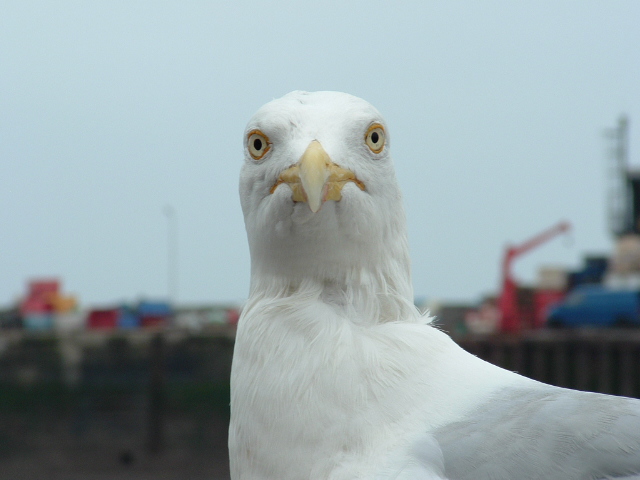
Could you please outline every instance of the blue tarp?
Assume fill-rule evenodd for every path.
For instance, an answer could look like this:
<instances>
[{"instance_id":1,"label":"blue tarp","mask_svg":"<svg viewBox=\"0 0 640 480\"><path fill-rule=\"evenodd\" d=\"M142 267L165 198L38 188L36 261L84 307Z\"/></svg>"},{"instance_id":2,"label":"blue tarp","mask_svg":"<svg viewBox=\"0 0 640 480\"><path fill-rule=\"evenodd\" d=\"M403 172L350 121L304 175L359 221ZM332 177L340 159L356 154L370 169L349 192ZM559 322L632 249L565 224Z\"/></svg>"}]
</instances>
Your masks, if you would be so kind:
<instances>
[{"instance_id":1,"label":"blue tarp","mask_svg":"<svg viewBox=\"0 0 640 480\"><path fill-rule=\"evenodd\" d=\"M122 306L119 310L118 323L118 327L126 329L134 328L138 328L140 325L140 318L133 309L127 306Z\"/></svg>"},{"instance_id":2,"label":"blue tarp","mask_svg":"<svg viewBox=\"0 0 640 480\"><path fill-rule=\"evenodd\" d=\"M139 303L137 311L139 316L171 316L173 312L171 307L169 303L165 302L155 302L143 301Z\"/></svg>"}]
</instances>

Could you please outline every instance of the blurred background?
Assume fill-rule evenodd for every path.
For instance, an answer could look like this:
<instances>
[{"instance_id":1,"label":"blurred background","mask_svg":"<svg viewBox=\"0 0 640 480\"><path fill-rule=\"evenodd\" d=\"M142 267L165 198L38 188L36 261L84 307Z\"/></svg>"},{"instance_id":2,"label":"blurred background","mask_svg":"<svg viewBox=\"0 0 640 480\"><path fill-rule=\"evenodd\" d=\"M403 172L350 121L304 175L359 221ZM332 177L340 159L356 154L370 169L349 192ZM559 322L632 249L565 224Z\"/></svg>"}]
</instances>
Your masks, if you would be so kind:
<instances>
[{"instance_id":1,"label":"blurred background","mask_svg":"<svg viewBox=\"0 0 640 480\"><path fill-rule=\"evenodd\" d=\"M235 327L249 288L249 256L237 190L245 124L257 107L292 90L340 90L365 98L379 109L390 125L390 143L407 211L416 304L436 315L438 324L476 355L535 378L574 388L640 396L640 315L640 126L640 5L636 2L502 2L365 2L88 2L0 1L0 435L0 478L227 478L228 379Z\"/></svg>"}]
</instances>

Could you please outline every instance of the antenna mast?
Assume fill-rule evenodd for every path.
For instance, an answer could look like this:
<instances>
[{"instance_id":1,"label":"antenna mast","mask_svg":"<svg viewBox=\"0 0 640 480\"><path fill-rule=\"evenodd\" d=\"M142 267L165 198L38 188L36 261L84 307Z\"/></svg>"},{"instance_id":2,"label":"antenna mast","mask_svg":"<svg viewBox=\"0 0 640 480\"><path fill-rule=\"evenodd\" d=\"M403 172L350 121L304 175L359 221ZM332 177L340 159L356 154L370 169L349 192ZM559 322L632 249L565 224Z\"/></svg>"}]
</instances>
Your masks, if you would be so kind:
<instances>
[{"instance_id":1,"label":"antenna mast","mask_svg":"<svg viewBox=\"0 0 640 480\"><path fill-rule=\"evenodd\" d=\"M605 130L605 136L608 141L607 155L609 160L608 224L611 232L616 238L634 230L634 222L632 210L631 187L629 183L628 158L628 118L623 114L619 119L617 127Z\"/></svg>"}]
</instances>

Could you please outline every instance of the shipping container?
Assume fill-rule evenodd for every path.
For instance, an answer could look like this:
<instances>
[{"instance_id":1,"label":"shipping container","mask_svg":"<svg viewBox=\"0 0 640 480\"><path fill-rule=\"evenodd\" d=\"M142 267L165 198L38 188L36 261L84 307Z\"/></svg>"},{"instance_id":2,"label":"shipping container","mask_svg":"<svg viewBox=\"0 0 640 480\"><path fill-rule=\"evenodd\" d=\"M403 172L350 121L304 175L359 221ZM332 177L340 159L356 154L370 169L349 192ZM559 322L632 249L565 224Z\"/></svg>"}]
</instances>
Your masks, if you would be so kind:
<instances>
[{"instance_id":1,"label":"shipping container","mask_svg":"<svg viewBox=\"0 0 640 480\"><path fill-rule=\"evenodd\" d=\"M157 302L143 301L138 304L137 312L140 319L140 325L145 328L154 327L160 327L167 326L170 324L173 313L171 305L166 302Z\"/></svg>"},{"instance_id":2,"label":"shipping container","mask_svg":"<svg viewBox=\"0 0 640 480\"><path fill-rule=\"evenodd\" d=\"M609 263L606 257L591 256L586 258L583 268L581 270L570 273L568 280L568 289L571 290L580 285L593 284L600 284L603 282Z\"/></svg>"},{"instance_id":3,"label":"shipping container","mask_svg":"<svg viewBox=\"0 0 640 480\"><path fill-rule=\"evenodd\" d=\"M182 309L175 312L173 321L175 326L179 328L184 328L197 331L201 329L206 322L207 309L202 308L192 308L188 309Z\"/></svg>"},{"instance_id":4,"label":"shipping container","mask_svg":"<svg viewBox=\"0 0 640 480\"><path fill-rule=\"evenodd\" d=\"M559 267L553 267L547 266L545 267L541 267L538 271L538 278L536 284L536 288L539 290L566 290L568 283L568 274L565 268Z\"/></svg>"},{"instance_id":5,"label":"shipping container","mask_svg":"<svg viewBox=\"0 0 640 480\"><path fill-rule=\"evenodd\" d=\"M227 310L226 315L227 324L232 325L237 325L240 315L240 310L231 308Z\"/></svg>"},{"instance_id":6,"label":"shipping container","mask_svg":"<svg viewBox=\"0 0 640 480\"><path fill-rule=\"evenodd\" d=\"M53 279L51 280L35 280L30 282L29 285L28 296L33 297L44 297L51 294L57 294L60 290L60 281Z\"/></svg>"},{"instance_id":7,"label":"shipping container","mask_svg":"<svg viewBox=\"0 0 640 480\"><path fill-rule=\"evenodd\" d=\"M640 236L635 234L629 234L619 238L616 244L610 267L611 272L619 275L623 275L636 272L640 272Z\"/></svg>"},{"instance_id":8,"label":"shipping container","mask_svg":"<svg viewBox=\"0 0 640 480\"><path fill-rule=\"evenodd\" d=\"M550 308L548 312L548 324L552 327L583 327L587 326L616 327L640 326L640 292L633 290L613 290L597 285L582 285L571 292L564 301Z\"/></svg>"},{"instance_id":9,"label":"shipping container","mask_svg":"<svg viewBox=\"0 0 640 480\"><path fill-rule=\"evenodd\" d=\"M57 313L53 315L54 328L58 331L62 332L66 332L83 329L85 325L85 319L86 315L84 312L72 311L71 312Z\"/></svg>"},{"instance_id":10,"label":"shipping container","mask_svg":"<svg viewBox=\"0 0 640 480\"><path fill-rule=\"evenodd\" d=\"M211 308L207 313L207 323L212 324L223 324L227 322L226 309L219 307L217 308Z\"/></svg>"},{"instance_id":11,"label":"shipping container","mask_svg":"<svg viewBox=\"0 0 640 480\"><path fill-rule=\"evenodd\" d=\"M138 305L137 309L138 313L141 317L146 316L163 316L167 317L172 315L172 309L169 303L165 302L159 302L141 301Z\"/></svg>"},{"instance_id":12,"label":"shipping container","mask_svg":"<svg viewBox=\"0 0 640 480\"><path fill-rule=\"evenodd\" d=\"M52 330L54 325L53 315L49 313L27 313L23 318L23 326L26 330L37 331L45 331Z\"/></svg>"},{"instance_id":13,"label":"shipping container","mask_svg":"<svg viewBox=\"0 0 640 480\"><path fill-rule=\"evenodd\" d=\"M534 328L540 328L545 327L550 309L561 302L565 298L566 294L564 290L550 289L544 289L542 290L537 290L534 295L535 309Z\"/></svg>"},{"instance_id":14,"label":"shipping container","mask_svg":"<svg viewBox=\"0 0 640 480\"><path fill-rule=\"evenodd\" d=\"M59 294L54 294L49 296L49 300L52 307L53 311L61 313L67 313L72 311L77 308L77 302L75 296L66 296Z\"/></svg>"},{"instance_id":15,"label":"shipping container","mask_svg":"<svg viewBox=\"0 0 640 480\"><path fill-rule=\"evenodd\" d=\"M143 328L160 327L168 326L170 317L164 316L149 315L145 315L140 317L140 324Z\"/></svg>"},{"instance_id":16,"label":"shipping container","mask_svg":"<svg viewBox=\"0 0 640 480\"><path fill-rule=\"evenodd\" d=\"M44 314L52 312L53 308L50 302L44 298L38 297L28 297L22 301L20 307L20 311L23 316L31 314Z\"/></svg>"},{"instance_id":17,"label":"shipping container","mask_svg":"<svg viewBox=\"0 0 640 480\"><path fill-rule=\"evenodd\" d=\"M92 310L87 317L87 328L92 329L112 329L117 328L119 316L119 309L106 309L104 310Z\"/></svg>"},{"instance_id":18,"label":"shipping container","mask_svg":"<svg viewBox=\"0 0 640 480\"><path fill-rule=\"evenodd\" d=\"M23 315L36 314L44 314L53 312L54 308L53 299L59 296L60 284L58 280L34 280L29 283L27 295L20 305L20 310Z\"/></svg>"},{"instance_id":19,"label":"shipping container","mask_svg":"<svg viewBox=\"0 0 640 480\"><path fill-rule=\"evenodd\" d=\"M132 329L140 327L140 318L136 312L131 308L127 306L121 306L119 309L119 314L117 326L123 329Z\"/></svg>"}]
</instances>

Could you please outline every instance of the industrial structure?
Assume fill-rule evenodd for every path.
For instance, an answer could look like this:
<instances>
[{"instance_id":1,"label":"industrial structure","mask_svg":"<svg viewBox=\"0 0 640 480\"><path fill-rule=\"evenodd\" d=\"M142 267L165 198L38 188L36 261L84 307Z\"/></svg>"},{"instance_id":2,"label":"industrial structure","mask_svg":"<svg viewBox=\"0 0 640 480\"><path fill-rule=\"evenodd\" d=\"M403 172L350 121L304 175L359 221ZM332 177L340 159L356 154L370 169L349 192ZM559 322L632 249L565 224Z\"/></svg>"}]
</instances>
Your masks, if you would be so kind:
<instances>
[{"instance_id":1,"label":"industrial structure","mask_svg":"<svg viewBox=\"0 0 640 480\"><path fill-rule=\"evenodd\" d=\"M568 231L571 227L568 222L561 222L517 246L508 246L505 251L502 266L502 288L498 301L498 306L500 313L500 331L517 334L525 325L531 327L538 327L543 324L545 311L551 304L560 301L564 295L563 288L549 288L539 289L534 292L532 307L527 309L522 307L522 302L518 302L518 286L512 275L512 264L515 259L542 245L557 236Z\"/></svg>"},{"instance_id":2,"label":"industrial structure","mask_svg":"<svg viewBox=\"0 0 640 480\"><path fill-rule=\"evenodd\" d=\"M640 326L640 307L633 306L640 301L640 169L631 167L629 163L629 120L623 115L619 119L616 127L605 131L607 142L607 223L614 240L614 250L610 256L587 256L580 270L570 271L560 268L540 269L537 284L531 287L518 284L512 273L513 261L570 229L569 222L561 222L518 245L506 247L502 260L500 290L495 297L487 297L476 307L445 307L439 315L445 317L451 312L457 319L452 322L444 319L445 328L452 332L470 331L477 333L500 332L514 334L547 326L561 327L576 326ZM465 324L459 329L460 321ZM554 317L550 322L551 311Z\"/></svg>"}]
</instances>

